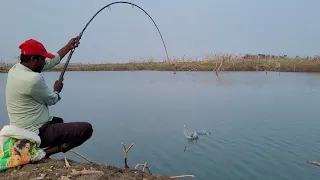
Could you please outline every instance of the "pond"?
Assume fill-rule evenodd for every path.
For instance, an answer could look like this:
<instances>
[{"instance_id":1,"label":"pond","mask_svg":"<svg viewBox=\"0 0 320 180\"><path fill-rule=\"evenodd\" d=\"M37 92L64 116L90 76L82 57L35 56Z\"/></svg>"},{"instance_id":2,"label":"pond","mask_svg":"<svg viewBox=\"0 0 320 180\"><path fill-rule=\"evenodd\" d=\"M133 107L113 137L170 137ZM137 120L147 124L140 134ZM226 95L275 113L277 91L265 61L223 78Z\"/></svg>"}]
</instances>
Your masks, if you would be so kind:
<instances>
[{"instance_id":1,"label":"pond","mask_svg":"<svg viewBox=\"0 0 320 180\"><path fill-rule=\"evenodd\" d=\"M269 72L266 76L265 72L224 72L218 77L212 72L179 72L175 75L171 72L147 71L121 71L116 72L65 72L64 88L61 94L62 100L50 108L50 115L62 117L66 122L77 121L86 121L92 123L94 130L93 137L75 150L95 162L124 167L121 141L127 145L135 144L128 154L128 164L132 169L138 163L148 163L154 174L172 175L191 174L195 175L197 179L233 180L246 179L257 179L261 180L270 179L285 180L316 179L320 177L320 168L306 163L305 161L320 161L320 120L319 102L320 98L320 74L312 73L285 73ZM5 92L6 74L0 74L0 126L9 123L5 105ZM190 132L206 130L212 134L202 136L196 141L188 141L184 134L184 124ZM59 78L60 72L43 72L48 85L52 87L55 80ZM71 157L78 158L72 154L57 154L55 158Z\"/></svg>"}]
</instances>

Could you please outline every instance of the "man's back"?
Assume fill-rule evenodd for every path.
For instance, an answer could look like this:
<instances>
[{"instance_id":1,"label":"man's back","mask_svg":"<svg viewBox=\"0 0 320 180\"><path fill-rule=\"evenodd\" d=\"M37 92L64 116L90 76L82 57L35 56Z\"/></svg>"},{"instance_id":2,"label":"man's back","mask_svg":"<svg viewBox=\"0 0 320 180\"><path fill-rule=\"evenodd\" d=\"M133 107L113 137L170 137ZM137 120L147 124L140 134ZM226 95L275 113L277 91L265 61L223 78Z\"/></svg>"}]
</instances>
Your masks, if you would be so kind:
<instances>
[{"instance_id":1,"label":"man's back","mask_svg":"<svg viewBox=\"0 0 320 180\"><path fill-rule=\"evenodd\" d=\"M17 63L9 70L7 79L6 92L6 102L7 108L10 124L15 126L29 130L38 134L39 133L39 129L45 122L50 121L48 105L51 105L57 102L56 96L50 95L49 89L46 85L44 80L40 73L34 72L25 66L19 63ZM53 60L48 60L48 66L45 68L50 68L58 63L60 58L57 55L57 58ZM49 104L48 101L52 101Z\"/></svg>"},{"instance_id":2,"label":"man's back","mask_svg":"<svg viewBox=\"0 0 320 180\"><path fill-rule=\"evenodd\" d=\"M40 41L30 39L25 41L18 47L21 49L20 62L13 66L8 73L6 91L6 101L7 109L10 121L10 124L30 131L38 134L41 140L40 148L45 148L46 158L50 158L51 155L61 152L66 152L82 144L92 136L93 130L92 125L87 122L71 122L65 123L63 119L55 116L49 116L48 106L56 104L60 99L60 93L63 87L63 78L55 81L53 88L49 88L40 73L43 71L48 70L59 64L62 58L70 51L78 46L80 37L72 38L72 39L56 53L49 53Z\"/></svg>"}]
</instances>

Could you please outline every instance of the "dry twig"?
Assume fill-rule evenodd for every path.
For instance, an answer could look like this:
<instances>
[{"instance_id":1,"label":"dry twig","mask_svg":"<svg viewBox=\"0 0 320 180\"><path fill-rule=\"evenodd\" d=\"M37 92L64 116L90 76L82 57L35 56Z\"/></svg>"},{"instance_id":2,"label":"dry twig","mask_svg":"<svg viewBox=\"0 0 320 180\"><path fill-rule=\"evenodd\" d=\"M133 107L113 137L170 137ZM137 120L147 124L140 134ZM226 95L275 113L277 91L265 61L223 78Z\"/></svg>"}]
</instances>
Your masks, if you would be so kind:
<instances>
[{"instance_id":1,"label":"dry twig","mask_svg":"<svg viewBox=\"0 0 320 180\"><path fill-rule=\"evenodd\" d=\"M79 171L78 171L74 169L71 170L73 171L69 174L72 176L86 175L91 174L100 174L98 173L104 174L104 173L103 171L91 170L87 170L84 168L83 170Z\"/></svg>"},{"instance_id":2,"label":"dry twig","mask_svg":"<svg viewBox=\"0 0 320 180\"><path fill-rule=\"evenodd\" d=\"M177 176L174 176L168 177L173 179L178 178L191 177L195 178L194 177L196 176L192 175L181 175Z\"/></svg>"},{"instance_id":3,"label":"dry twig","mask_svg":"<svg viewBox=\"0 0 320 180\"><path fill-rule=\"evenodd\" d=\"M216 65L214 69L213 70L213 71L217 71L216 70L218 66L218 62L216 60L215 64L216 62Z\"/></svg>"},{"instance_id":4,"label":"dry twig","mask_svg":"<svg viewBox=\"0 0 320 180\"><path fill-rule=\"evenodd\" d=\"M178 176L174 176L168 177L173 179L178 178L190 177L194 178L196 176L192 175L182 175Z\"/></svg>"},{"instance_id":5,"label":"dry twig","mask_svg":"<svg viewBox=\"0 0 320 180\"><path fill-rule=\"evenodd\" d=\"M306 163L318 166L320 166L320 162L319 164L317 161L312 162L308 161Z\"/></svg>"},{"instance_id":6,"label":"dry twig","mask_svg":"<svg viewBox=\"0 0 320 180\"><path fill-rule=\"evenodd\" d=\"M90 169L92 170L87 170L84 168L83 170L79 171L72 169L72 171L69 175L69 177L71 176L75 176L93 174L100 174L98 173L104 174L104 172ZM131 144L127 149L123 142L120 143L123 145L124 158L125 168L129 168L129 166L127 164L127 154L132 147L133 147L134 143ZM147 162L143 164L137 164L135 167L136 170L138 166L143 166L142 172L143 171L144 173L146 168L151 176L152 174ZM71 152L81 157L91 163L92 163L91 161L84 156L72 149L68 151ZM181 175L177 176L168 177L172 179L190 177L196 177L193 175ZM71 167L66 158L65 159L65 163L67 168ZM320 164L316 164L319 165L320 167ZM106 167L108 167L107 164ZM220 67L221 69L221 66Z\"/></svg>"},{"instance_id":7,"label":"dry twig","mask_svg":"<svg viewBox=\"0 0 320 180\"><path fill-rule=\"evenodd\" d=\"M218 73L218 71L219 73L222 66L226 59L223 59L220 64L218 68L216 70L216 75L219 76Z\"/></svg>"},{"instance_id":8,"label":"dry twig","mask_svg":"<svg viewBox=\"0 0 320 180\"><path fill-rule=\"evenodd\" d=\"M143 171L144 173L146 168L147 169L150 175L151 174L152 176L152 173L150 169L147 164L149 164L147 162L144 164L137 164L135 167L136 170L138 168L136 167L142 166L143 166L142 172Z\"/></svg>"},{"instance_id":9,"label":"dry twig","mask_svg":"<svg viewBox=\"0 0 320 180\"><path fill-rule=\"evenodd\" d=\"M68 161L67 160L66 156L65 158L65 162L66 168L67 168L71 167Z\"/></svg>"},{"instance_id":10,"label":"dry twig","mask_svg":"<svg viewBox=\"0 0 320 180\"><path fill-rule=\"evenodd\" d=\"M37 177L29 180L40 180L45 179L46 174L40 174L40 177Z\"/></svg>"},{"instance_id":11,"label":"dry twig","mask_svg":"<svg viewBox=\"0 0 320 180\"><path fill-rule=\"evenodd\" d=\"M127 154L134 144L134 143L131 144L128 149L127 149L123 143L121 141L121 143L123 146L124 158L125 168L127 169L128 168L129 170L129 166L127 164Z\"/></svg>"},{"instance_id":12,"label":"dry twig","mask_svg":"<svg viewBox=\"0 0 320 180\"><path fill-rule=\"evenodd\" d=\"M81 157L90 163L94 163L87 158L79 153L72 149L68 151L71 152Z\"/></svg>"}]
</instances>

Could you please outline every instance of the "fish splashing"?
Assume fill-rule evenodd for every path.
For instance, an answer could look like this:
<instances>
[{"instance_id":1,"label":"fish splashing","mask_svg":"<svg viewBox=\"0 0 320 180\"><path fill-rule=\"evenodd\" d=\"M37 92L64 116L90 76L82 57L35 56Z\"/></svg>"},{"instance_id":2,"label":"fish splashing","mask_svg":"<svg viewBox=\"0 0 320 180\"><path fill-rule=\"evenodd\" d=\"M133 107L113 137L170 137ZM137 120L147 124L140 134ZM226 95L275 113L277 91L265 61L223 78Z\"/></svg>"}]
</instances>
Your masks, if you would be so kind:
<instances>
[{"instance_id":1,"label":"fish splashing","mask_svg":"<svg viewBox=\"0 0 320 180\"><path fill-rule=\"evenodd\" d=\"M199 138L199 135L207 135L212 133L206 131L206 129L203 130L205 131L197 132L191 132L191 133L187 131L185 124L184 126L184 135L185 135L187 139L191 140L195 140Z\"/></svg>"}]
</instances>

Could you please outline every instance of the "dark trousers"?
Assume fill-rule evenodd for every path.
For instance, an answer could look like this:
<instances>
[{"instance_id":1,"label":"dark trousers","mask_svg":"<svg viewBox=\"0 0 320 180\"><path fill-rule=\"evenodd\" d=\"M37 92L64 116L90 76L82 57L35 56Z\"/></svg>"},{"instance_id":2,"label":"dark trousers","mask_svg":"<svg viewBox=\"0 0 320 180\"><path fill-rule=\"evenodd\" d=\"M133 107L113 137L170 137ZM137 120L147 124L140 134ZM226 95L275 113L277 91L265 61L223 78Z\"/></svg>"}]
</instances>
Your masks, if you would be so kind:
<instances>
[{"instance_id":1,"label":"dark trousers","mask_svg":"<svg viewBox=\"0 0 320 180\"><path fill-rule=\"evenodd\" d=\"M39 135L41 140L41 144L40 146L41 148L52 147L57 147L57 152L54 153L62 152L66 152L73 148L74 148L82 144L92 136L93 130L91 124L86 122L74 122L64 123L62 118L57 117L53 117L52 121L50 121L45 124L39 128Z\"/></svg>"}]
</instances>

